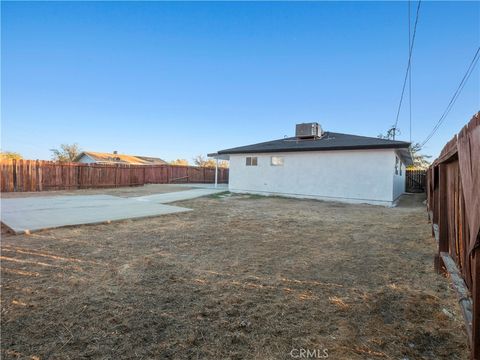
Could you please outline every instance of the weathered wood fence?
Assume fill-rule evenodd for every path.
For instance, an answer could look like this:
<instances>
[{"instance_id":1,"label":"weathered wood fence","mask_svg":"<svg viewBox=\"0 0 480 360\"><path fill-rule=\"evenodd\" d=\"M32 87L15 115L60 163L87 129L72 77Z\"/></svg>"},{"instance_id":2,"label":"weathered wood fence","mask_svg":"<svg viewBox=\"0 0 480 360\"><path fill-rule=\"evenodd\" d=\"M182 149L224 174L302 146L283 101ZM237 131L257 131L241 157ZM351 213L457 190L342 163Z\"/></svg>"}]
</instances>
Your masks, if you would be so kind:
<instances>
[{"instance_id":1,"label":"weathered wood fence","mask_svg":"<svg viewBox=\"0 0 480 360\"><path fill-rule=\"evenodd\" d=\"M423 192L425 191L426 179L426 172L425 170L421 170L407 169L406 172L406 191L409 192Z\"/></svg>"},{"instance_id":2,"label":"weathered wood fence","mask_svg":"<svg viewBox=\"0 0 480 360\"><path fill-rule=\"evenodd\" d=\"M91 188L100 188L141 185L148 184L179 183L215 183L215 169L190 166L164 165L116 165L73 163L61 163L49 161L21 160L2 160L0 164L0 186L1 192L16 192L57 190ZM228 169L218 168L218 183L228 183Z\"/></svg>"},{"instance_id":3,"label":"weathered wood fence","mask_svg":"<svg viewBox=\"0 0 480 360\"><path fill-rule=\"evenodd\" d=\"M427 172L427 189L429 217L432 222L432 231L438 244L438 254L435 260L436 269L440 272L448 272L455 287L465 320L470 345L472 359L480 359L480 206L480 111L472 119L444 148Z\"/></svg>"}]
</instances>

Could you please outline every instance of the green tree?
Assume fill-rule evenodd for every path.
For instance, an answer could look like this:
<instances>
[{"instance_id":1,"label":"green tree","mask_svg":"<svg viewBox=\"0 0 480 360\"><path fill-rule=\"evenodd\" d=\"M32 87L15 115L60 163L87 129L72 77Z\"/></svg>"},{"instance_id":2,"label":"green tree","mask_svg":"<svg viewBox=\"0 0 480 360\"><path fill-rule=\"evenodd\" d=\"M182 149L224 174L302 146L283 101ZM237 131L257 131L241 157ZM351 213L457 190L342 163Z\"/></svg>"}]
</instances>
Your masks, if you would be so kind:
<instances>
[{"instance_id":1,"label":"green tree","mask_svg":"<svg viewBox=\"0 0 480 360\"><path fill-rule=\"evenodd\" d=\"M429 160L432 156L423 154L420 153L421 149L421 145L418 143L414 143L416 144L411 145L410 149L412 156L413 162L413 166L409 166L409 168L416 169L427 169L430 165L431 164Z\"/></svg>"},{"instance_id":2,"label":"green tree","mask_svg":"<svg viewBox=\"0 0 480 360\"><path fill-rule=\"evenodd\" d=\"M49 149L52 153L52 160L60 162L73 162L76 158L81 152L81 151L78 144L74 143L75 144L62 144L60 145L60 149Z\"/></svg>"},{"instance_id":3,"label":"green tree","mask_svg":"<svg viewBox=\"0 0 480 360\"><path fill-rule=\"evenodd\" d=\"M202 155L198 155L193 158L193 160L194 164L199 167L214 168L216 164L216 161L213 159L207 159Z\"/></svg>"},{"instance_id":4,"label":"green tree","mask_svg":"<svg viewBox=\"0 0 480 360\"><path fill-rule=\"evenodd\" d=\"M6 151L0 151L0 160L18 160L23 159L22 155L18 153L14 152Z\"/></svg>"},{"instance_id":5,"label":"green tree","mask_svg":"<svg viewBox=\"0 0 480 360\"><path fill-rule=\"evenodd\" d=\"M225 160L220 160L218 165L220 169L221 168L227 168L225 169L229 168L229 162Z\"/></svg>"},{"instance_id":6,"label":"green tree","mask_svg":"<svg viewBox=\"0 0 480 360\"><path fill-rule=\"evenodd\" d=\"M196 166L210 168L215 168L216 166L216 160L214 159L207 159L202 155L197 155L197 156L193 158L194 163ZM219 169L220 168L229 168L229 162L224 160L220 160L218 164Z\"/></svg>"}]
</instances>

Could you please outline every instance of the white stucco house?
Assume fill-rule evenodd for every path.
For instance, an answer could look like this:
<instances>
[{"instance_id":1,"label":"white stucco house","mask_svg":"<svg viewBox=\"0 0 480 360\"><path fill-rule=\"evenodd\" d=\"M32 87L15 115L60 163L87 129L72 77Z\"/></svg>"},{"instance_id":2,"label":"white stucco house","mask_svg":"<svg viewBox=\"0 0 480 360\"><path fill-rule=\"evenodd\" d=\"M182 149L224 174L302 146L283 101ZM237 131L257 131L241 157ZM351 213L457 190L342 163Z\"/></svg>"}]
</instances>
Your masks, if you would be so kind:
<instances>
[{"instance_id":1,"label":"white stucco house","mask_svg":"<svg viewBox=\"0 0 480 360\"><path fill-rule=\"evenodd\" d=\"M365 203L392 206L405 191L405 167L413 163L408 142L328 132L323 132L317 123L297 124L296 136L218 151L208 156L230 161L229 184L229 191L237 193L246 193L320 199L356 203Z\"/></svg>"}]
</instances>

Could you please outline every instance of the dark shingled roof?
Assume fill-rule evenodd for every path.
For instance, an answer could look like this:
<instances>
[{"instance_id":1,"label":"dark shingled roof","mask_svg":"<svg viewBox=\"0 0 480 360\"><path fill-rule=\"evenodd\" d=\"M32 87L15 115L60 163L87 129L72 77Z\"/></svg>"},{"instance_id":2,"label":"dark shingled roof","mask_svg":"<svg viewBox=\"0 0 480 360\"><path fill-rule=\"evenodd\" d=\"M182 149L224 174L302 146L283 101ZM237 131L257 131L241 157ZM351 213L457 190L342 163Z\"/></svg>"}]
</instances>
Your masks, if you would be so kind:
<instances>
[{"instance_id":1,"label":"dark shingled roof","mask_svg":"<svg viewBox=\"0 0 480 360\"><path fill-rule=\"evenodd\" d=\"M218 151L218 155L227 154L261 153L282 152L311 151L342 150L369 149L404 149L410 146L410 142L399 141L345 134L330 132L325 132L321 138L301 139L294 137L287 138L233 148Z\"/></svg>"}]
</instances>

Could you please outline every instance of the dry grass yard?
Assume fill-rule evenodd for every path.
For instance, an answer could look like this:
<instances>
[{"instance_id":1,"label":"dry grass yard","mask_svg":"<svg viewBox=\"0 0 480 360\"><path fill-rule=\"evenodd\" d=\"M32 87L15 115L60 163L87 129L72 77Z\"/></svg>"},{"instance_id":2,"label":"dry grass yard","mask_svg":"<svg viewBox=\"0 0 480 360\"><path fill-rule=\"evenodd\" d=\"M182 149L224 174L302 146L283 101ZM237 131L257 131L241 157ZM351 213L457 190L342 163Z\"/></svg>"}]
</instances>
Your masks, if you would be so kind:
<instances>
[{"instance_id":1,"label":"dry grass yard","mask_svg":"<svg viewBox=\"0 0 480 360\"><path fill-rule=\"evenodd\" d=\"M248 196L217 196L175 203L195 210L191 212L111 224L65 228L18 236L4 235L2 241L2 294L1 333L2 359L291 359L291 349L327 349L330 359L467 359L468 353L463 320L448 281L433 272L434 243L421 198L410 195L400 207L391 209L365 205L349 205L316 201Z\"/></svg>"}]
</instances>

